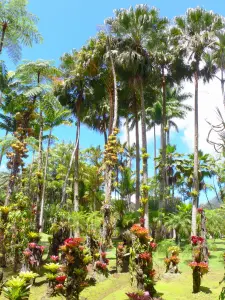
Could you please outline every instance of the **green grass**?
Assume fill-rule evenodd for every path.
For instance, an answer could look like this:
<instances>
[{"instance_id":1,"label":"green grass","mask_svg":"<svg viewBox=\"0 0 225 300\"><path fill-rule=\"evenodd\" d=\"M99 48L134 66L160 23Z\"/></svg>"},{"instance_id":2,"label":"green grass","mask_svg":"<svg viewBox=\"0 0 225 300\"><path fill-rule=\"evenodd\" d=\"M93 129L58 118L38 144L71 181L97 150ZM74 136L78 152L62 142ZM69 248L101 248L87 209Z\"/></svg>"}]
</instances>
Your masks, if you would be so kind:
<instances>
[{"instance_id":1,"label":"green grass","mask_svg":"<svg viewBox=\"0 0 225 300\"><path fill-rule=\"evenodd\" d=\"M222 255L225 250L225 240L216 240L215 243L211 242L212 247L215 251L211 251L211 257L209 262L210 272L202 278L201 291L198 295L192 294L192 273L188 263L191 259L191 252L183 252L180 256L181 261L179 267L181 274L176 275L164 274L165 268L163 260L165 255L162 253L155 253L154 258L154 268L156 269L158 276L156 285L156 289L164 300L194 300L198 299L207 300L218 300L218 299L222 286L218 284L222 280L224 272L224 265ZM94 286L85 289L81 294L81 300L127 300L125 293L132 290L130 283L130 278L129 274L115 274L111 274L106 280L103 276L98 276L99 282ZM47 285L44 277L39 277L35 286L32 286L30 300L46 300L50 298L46 295ZM115 248L108 252L107 258L110 258L110 269L115 271ZM43 235L41 240L47 243L47 236ZM50 299L63 299L65 298L57 296ZM0 299L4 299L2 296Z\"/></svg>"}]
</instances>

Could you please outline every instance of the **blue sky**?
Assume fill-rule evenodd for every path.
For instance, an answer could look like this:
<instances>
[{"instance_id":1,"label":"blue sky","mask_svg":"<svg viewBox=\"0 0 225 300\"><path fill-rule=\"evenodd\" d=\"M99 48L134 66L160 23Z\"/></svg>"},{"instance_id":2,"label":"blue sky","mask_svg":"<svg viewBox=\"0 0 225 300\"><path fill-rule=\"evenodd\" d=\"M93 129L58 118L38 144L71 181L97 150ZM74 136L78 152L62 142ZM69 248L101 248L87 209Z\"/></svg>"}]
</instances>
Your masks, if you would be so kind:
<instances>
[{"instance_id":1,"label":"blue sky","mask_svg":"<svg viewBox=\"0 0 225 300\"><path fill-rule=\"evenodd\" d=\"M117 8L127 8L132 5L141 4L133 0L94 0L86 0L82 1L78 0L29 0L29 10L40 18L38 25L40 32L43 36L44 40L43 44L39 45L34 45L33 49L29 48L23 49L23 59L35 60L40 58L54 60L58 66L60 56L64 53L69 51L74 48L78 49L92 36L96 34L99 25L103 24L104 19L113 15L113 10ZM160 11L161 16L165 16L171 19L173 16L184 14L187 8L192 7L201 6L205 8L221 14L225 14L225 0L219 0L215 1L209 0L190 0L186 1L172 0L155 0L144 3L157 7ZM103 138L104 137L82 126L81 131L81 147L84 148L91 145L95 146L103 143ZM54 131L61 140L68 141L74 141L75 137L75 131L74 127L69 128L63 126ZM189 152L187 145L183 142L182 137L184 133L182 130L179 134L172 135L172 142L179 141L178 146L178 150L182 152ZM9 69L14 69L15 65L12 64L9 59L6 59L6 63ZM153 147L152 140L150 139L148 148L151 155Z\"/></svg>"}]
</instances>

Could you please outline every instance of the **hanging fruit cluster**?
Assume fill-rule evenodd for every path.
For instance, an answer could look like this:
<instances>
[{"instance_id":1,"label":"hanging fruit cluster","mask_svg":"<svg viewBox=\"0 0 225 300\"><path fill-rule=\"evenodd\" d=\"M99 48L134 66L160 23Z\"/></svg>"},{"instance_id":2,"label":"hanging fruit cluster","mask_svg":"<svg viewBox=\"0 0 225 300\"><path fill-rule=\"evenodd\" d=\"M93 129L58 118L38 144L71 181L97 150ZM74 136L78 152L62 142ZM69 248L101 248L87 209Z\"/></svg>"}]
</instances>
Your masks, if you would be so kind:
<instances>
[{"instance_id":1,"label":"hanging fruit cluster","mask_svg":"<svg viewBox=\"0 0 225 300\"><path fill-rule=\"evenodd\" d=\"M28 105L26 110L19 112L18 111L15 115L16 125L16 131L14 132L14 136L17 140L11 145L12 151L6 154L9 161L8 160L7 166L11 171L11 175L10 180L12 187L10 188L13 188L13 186L16 180L21 167L23 168L25 164L23 160L23 159L28 157L27 152L28 154L27 144L25 141L25 139L33 134L33 129L29 127L30 121L34 120L36 117L36 115L34 111L34 106L32 105Z\"/></svg>"}]
</instances>

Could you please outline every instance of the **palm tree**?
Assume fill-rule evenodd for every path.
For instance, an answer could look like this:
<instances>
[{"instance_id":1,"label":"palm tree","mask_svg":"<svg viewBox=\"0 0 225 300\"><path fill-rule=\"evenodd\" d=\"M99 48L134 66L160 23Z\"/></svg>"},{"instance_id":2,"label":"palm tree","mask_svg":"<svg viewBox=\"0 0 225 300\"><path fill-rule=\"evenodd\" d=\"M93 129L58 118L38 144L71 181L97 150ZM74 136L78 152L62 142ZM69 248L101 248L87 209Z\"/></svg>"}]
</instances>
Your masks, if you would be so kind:
<instances>
[{"instance_id":1,"label":"palm tree","mask_svg":"<svg viewBox=\"0 0 225 300\"><path fill-rule=\"evenodd\" d=\"M61 125L65 124L70 125L71 123L68 119L68 118L71 114L70 110L64 109L63 108L57 99L51 94L47 94L44 98L42 103L44 115L44 124L49 130L47 146L46 153L46 159L44 168L43 181L42 195L41 202L40 210L39 225L39 231L43 233L43 219L44 213L45 197L45 193L47 182L46 183L47 177L48 163L49 157L50 145L52 138L52 133L53 129Z\"/></svg>"},{"instance_id":2,"label":"palm tree","mask_svg":"<svg viewBox=\"0 0 225 300\"><path fill-rule=\"evenodd\" d=\"M86 112L84 105L86 98L87 93L88 95L87 81L85 75L85 68L83 68L84 59L85 51L76 52L75 50L71 53L67 53L61 58L62 62L61 67L63 74L64 80L57 83L55 87L55 92L59 99L60 103L64 106L68 107L77 119L76 124L76 140L74 149L72 153L71 158L63 187L62 194L61 205L64 204L66 196L66 189L67 183L72 165L75 158L74 181L74 211L78 212L79 208L79 186L78 182L79 170L79 152L80 130L80 124L84 114L84 110Z\"/></svg>"},{"instance_id":3,"label":"palm tree","mask_svg":"<svg viewBox=\"0 0 225 300\"><path fill-rule=\"evenodd\" d=\"M32 14L27 11L27 4L28 4L26 0L4 0L0 2L0 24L1 22L0 31L0 55L3 49L6 49L9 55L15 62L19 60L21 56L21 45L32 46L33 42L38 43L42 41L42 38L38 31L36 24L38 20L36 16Z\"/></svg>"},{"instance_id":4,"label":"palm tree","mask_svg":"<svg viewBox=\"0 0 225 300\"><path fill-rule=\"evenodd\" d=\"M127 10L125 9L115 10L115 19L107 19L107 23L111 25L112 31L119 38L123 40L127 43L128 47L121 49L118 59L121 63L130 73L130 81L132 84L134 92L137 98L140 102L141 118L142 145L143 169L143 181L142 179L143 187L148 185L148 161L147 148L146 125L145 100L144 97L144 82L150 69L149 57L145 47L146 45L146 40L158 27L160 23L161 28L164 26L165 20L159 18L158 12L155 8L151 9L146 5L137 5L134 10L133 6ZM148 203L148 191L143 189L142 202L144 209L145 226L149 228Z\"/></svg>"},{"instance_id":5,"label":"palm tree","mask_svg":"<svg viewBox=\"0 0 225 300\"><path fill-rule=\"evenodd\" d=\"M181 238L183 237L187 238L190 234L191 228L191 207L184 204L182 204L177 206L177 210L176 214L174 213L170 213L166 216L164 225L169 231L173 230L173 238L175 238L176 242L179 244Z\"/></svg>"},{"instance_id":6,"label":"palm tree","mask_svg":"<svg viewBox=\"0 0 225 300\"><path fill-rule=\"evenodd\" d=\"M188 59L192 69L195 83L195 103L194 108L195 112L195 116L194 155L194 175L193 173L194 183L193 203L192 216L192 235L196 235L196 215L199 199L199 190L198 171L199 167L198 156L198 138L199 134L198 127L198 91L199 77L201 77L202 73L200 68L200 64L203 59L203 55L215 45L216 41L216 35L223 27L222 18L216 14L207 11L202 8L197 7L196 9L188 9L185 16L177 17L175 19L176 27L173 28L172 33L177 40L177 47L183 51Z\"/></svg>"},{"instance_id":7,"label":"palm tree","mask_svg":"<svg viewBox=\"0 0 225 300\"><path fill-rule=\"evenodd\" d=\"M29 98L33 99L33 105L35 105L38 99L39 111L39 122L40 126L39 137L38 164L38 172L41 173L42 171L42 154L43 132L44 128L43 117L42 101L43 95L47 92L51 90L51 84L54 77L58 76L62 73L54 66L52 61L44 60L39 60L35 61L26 61L18 67L15 73L15 78L19 79L22 85L22 89L25 93L24 94ZM37 204L38 210L39 208L41 199L42 191L42 185L41 181L38 182ZM37 227L39 220L39 215L37 212Z\"/></svg>"}]
</instances>

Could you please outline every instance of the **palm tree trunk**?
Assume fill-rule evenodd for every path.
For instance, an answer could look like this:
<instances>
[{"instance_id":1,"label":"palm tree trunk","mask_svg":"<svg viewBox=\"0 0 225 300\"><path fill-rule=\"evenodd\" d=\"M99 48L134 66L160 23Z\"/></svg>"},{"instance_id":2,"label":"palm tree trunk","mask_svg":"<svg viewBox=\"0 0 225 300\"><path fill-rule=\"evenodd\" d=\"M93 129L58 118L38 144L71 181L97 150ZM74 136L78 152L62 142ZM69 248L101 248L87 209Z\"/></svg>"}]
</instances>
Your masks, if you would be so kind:
<instances>
[{"instance_id":1,"label":"palm tree trunk","mask_svg":"<svg viewBox=\"0 0 225 300\"><path fill-rule=\"evenodd\" d=\"M142 135L142 139L143 163L143 185L146 186L148 185L148 157L144 154L147 154L147 143L146 124L146 119L145 104L144 97L143 84L142 81L140 85L141 105L141 125ZM145 226L148 230L149 228L149 220L148 201L148 190L143 189L143 198L145 199L144 212Z\"/></svg>"},{"instance_id":2,"label":"palm tree trunk","mask_svg":"<svg viewBox=\"0 0 225 300\"><path fill-rule=\"evenodd\" d=\"M41 200L40 214L39 223L39 232L43 232L43 221L44 211L45 197L45 193L47 182L47 177L48 163L49 157L50 145L51 139L52 129L50 129L48 141L46 153L46 159L44 172L43 181L42 197Z\"/></svg>"},{"instance_id":3,"label":"palm tree trunk","mask_svg":"<svg viewBox=\"0 0 225 300\"><path fill-rule=\"evenodd\" d=\"M66 189L69 177L70 172L71 170L75 155L77 149L79 145L79 142L80 132L77 127L77 132L75 146L71 156L70 162L68 167L67 172L64 183L62 190L62 196L60 206L62 206L64 204L66 196Z\"/></svg>"},{"instance_id":4,"label":"palm tree trunk","mask_svg":"<svg viewBox=\"0 0 225 300\"><path fill-rule=\"evenodd\" d=\"M171 144L170 143L170 128L168 128L167 135L167 145Z\"/></svg>"},{"instance_id":5,"label":"palm tree trunk","mask_svg":"<svg viewBox=\"0 0 225 300\"><path fill-rule=\"evenodd\" d=\"M1 166L2 161L5 149L4 148L3 146L0 153L0 166ZM8 134L8 129L5 134L5 138L6 138Z\"/></svg>"},{"instance_id":6,"label":"palm tree trunk","mask_svg":"<svg viewBox=\"0 0 225 300\"><path fill-rule=\"evenodd\" d=\"M207 235L206 226L206 218L204 209L201 213L201 237L204 239L202 245L202 251L204 262L208 263L208 253L209 255L208 251L206 235Z\"/></svg>"},{"instance_id":7,"label":"palm tree trunk","mask_svg":"<svg viewBox=\"0 0 225 300\"><path fill-rule=\"evenodd\" d=\"M129 124L129 120L127 115L126 120L126 125L127 141L128 152L129 154L130 144L130 137ZM129 194L127 196L128 206L129 210L131 207L131 194ZM131 158L129 155L128 160L128 161L127 165L130 170L131 168Z\"/></svg>"},{"instance_id":8,"label":"palm tree trunk","mask_svg":"<svg viewBox=\"0 0 225 300\"><path fill-rule=\"evenodd\" d=\"M107 246L111 245L112 228L111 227L111 199L112 177L112 171L111 167L107 166L105 172L106 189L105 194L105 200L103 208L104 219L103 226L103 248ZM109 55L111 64L113 80L113 88L114 100L113 98L114 103L113 107L110 110L110 119L114 120L113 121L112 124L112 128L109 127L109 135L111 134L113 130L117 127L118 115L118 100L117 81L115 67L114 63L110 46L110 39L108 39L108 41ZM111 124L108 125L111 126Z\"/></svg>"},{"instance_id":9,"label":"palm tree trunk","mask_svg":"<svg viewBox=\"0 0 225 300\"><path fill-rule=\"evenodd\" d=\"M166 178L166 137L165 130L167 121L166 120L166 86L165 71L163 66L162 69L162 86L163 94L162 113L162 125L161 132L162 138L161 136L162 144L162 185L162 197L163 205L166 205L165 200L165 196Z\"/></svg>"},{"instance_id":10,"label":"palm tree trunk","mask_svg":"<svg viewBox=\"0 0 225 300\"><path fill-rule=\"evenodd\" d=\"M156 129L155 122L153 126L154 134L154 174L155 178L157 174L156 163L156 146L157 148L156 141Z\"/></svg>"},{"instance_id":11,"label":"palm tree trunk","mask_svg":"<svg viewBox=\"0 0 225 300\"><path fill-rule=\"evenodd\" d=\"M29 175L28 190L28 194L31 200L33 193L33 191L31 191L31 187L32 175L33 169L35 158L35 150L33 150L32 159L32 163L30 165L29 171Z\"/></svg>"},{"instance_id":12,"label":"palm tree trunk","mask_svg":"<svg viewBox=\"0 0 225 300\"><path fill-rule=\"evenodd\" d=\"M79 180L78 182L79 176L79 143L80 125L80 121L78 117L77 126L77 130L76 137L77 145L75 153L75 159L74 180L74 211L77 212L79 211L79 198L78 200L79 194Z\"/></svg>"},{"instance_id":13,"label":"palm tree trunk","mask_svg":"<svg viewBox=\"0 0 225 300\"><path fill-rule=\"evenodd\" d=\"M126 127L127 141L127 147L129 151L130 148L130 137L129 124L129 120L127 115L126 120ZM131 168L131 157L129 157L128 160L128 167Z\"/></svg>"},{"instance_id":14,"label":"palm tree trunk","mask_svg":"<svg viewBox=\"0 0 225 300\"><path fill-rule=\"evenodd\" d=\"M136 204L136 210L138 210L140 205L139 200L140 202L140 153L139 136L139 123L138 114L137 105L135 108L135 126L136 144Z\"/></svg>"},{"instance_id":15,"label":"palm tree trunk","mask_svg":"<svg viewBox=\"0 0 225 300\"><path fill-rule=\"evenodd\" d=\"M194 119L195 125L194 123L195 128L194 139L194 170L193 179L194 185L193 183L194 193L193 197L192 214L192 235L196 236L197 224L196 226L197 211L199 195L199 186L198 171L199 167L198 150L198 67L195 73L195 115Z\"/></svg>"},{"instance_id":16,"label":"palm tree trunk","mask_svg":"<svg viewBox=\"0 0 225 300\"><path fill-rule=\"evenodd\" d=\"M43 132L43 116L41 108L40 111L40 124L39 141L38 158L38 174L41 174L41 176L38 177L38 188L37 197L37 201L36 206L37 204L36 222L37 231L39 231L39 219L40 205L42 193L42 184L40 181L40 179L44 178L42 176L42 155Z\"/></svg>"},{"instance_id":17,"label":"palm tree trunk","mask_svg":"<svg viewBox=\"0 0 225 300\"><path fill-rule=\"evenodd\" d=\"M107 143L107 133L105 128L104 133L104 142L106 146Z\"/></svg>"},{"instance_id":18,"label":"palm tree trunk","mask_svg":"<svg viewBox=\"0 0 225 300\"><path fill-rule=\"evenodd\" d=\"M3 47L4 41L6 30L8 26L7 22L3 22L2 25L2 31L0 45L0 54L2 54Z\"/></svg>"}]
</instances>

